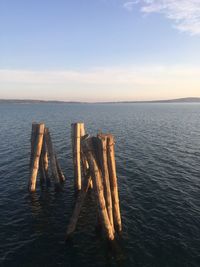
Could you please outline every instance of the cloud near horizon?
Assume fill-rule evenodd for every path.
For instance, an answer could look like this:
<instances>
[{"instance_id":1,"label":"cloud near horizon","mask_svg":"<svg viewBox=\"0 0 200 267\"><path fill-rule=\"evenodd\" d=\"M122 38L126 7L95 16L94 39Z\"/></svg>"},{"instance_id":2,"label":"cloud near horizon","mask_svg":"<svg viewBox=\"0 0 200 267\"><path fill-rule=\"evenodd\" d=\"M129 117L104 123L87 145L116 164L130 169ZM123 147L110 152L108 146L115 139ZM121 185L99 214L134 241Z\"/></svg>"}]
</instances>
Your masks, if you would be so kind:
<instances>
[{"instance_id":1,"label":"cloud near horizon","mask_svg":"<svg viewBox=\"0 0 200 267\"><path fill-rule=\"evenodd\" d=\"M123 100L141 100L162 99L178 97L196 96L200 96L199 88L200 84L199 78L200 76L200 67L176 66L162 66L133 66L121 68L114 67L96 68L86 71L75 71L71 70L61 71L38 71L16 70L11 70L1 69L0 72L0 98L39 98L46 99L98 101Z\"/></svg>"},{"instance_id":2,"label":"cloud near horizon","mask_svg":"<svg viewBox=\"0 0 200 267\"><path fill-rule=\"evenodd\" d=\"M165 16L167 19L172 20L173 24L173 26L177 29L182 32L187 32L191 34L192 35L199 35L200 33L200 0L135 0L133 1L126 1L123 6L126 10L132 11L136 5L140 5L141 9L141 12L146 14L155 13L159 13Z\"/></svg>"}]
</instances>

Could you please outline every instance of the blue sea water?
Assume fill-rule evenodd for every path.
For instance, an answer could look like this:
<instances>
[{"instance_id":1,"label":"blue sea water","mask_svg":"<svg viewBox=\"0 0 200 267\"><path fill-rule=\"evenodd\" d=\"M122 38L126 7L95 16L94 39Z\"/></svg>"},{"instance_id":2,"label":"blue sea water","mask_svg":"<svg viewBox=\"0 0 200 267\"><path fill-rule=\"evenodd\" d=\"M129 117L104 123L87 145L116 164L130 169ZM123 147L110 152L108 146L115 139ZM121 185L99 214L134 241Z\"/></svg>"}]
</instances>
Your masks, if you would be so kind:
<instances>
[{"instance_id":1,"label":"blue sea water","mask_svg":"<svg viewBox=\"0 0 200 267\"><path fill-rule=\"evenodd\" d=\"M114 266L185 267L200 266L200 104L0 104L0 266L38 267L43 266L70 266L74 267L83 266ZM75 201L73 182L72 159L70 133L70 124L77 121L84 121L88 133L95 135L99 131L113 133L116 139L116 158L123 231L122 237L118 241L119 248L118 252L110 250L103 238L95 232L96 218L95 198L90 191L85 202L73 240L66 245L64 241L67 224L71 215ZM61 192L55 192L53 186L49 188L41 188L38 181L36 193L30 194L27 189L29 173L30 141L31 127L32 121L44 121L50 130L55 148L61 165L67 179Z\"/></svg>"}]
</instances>

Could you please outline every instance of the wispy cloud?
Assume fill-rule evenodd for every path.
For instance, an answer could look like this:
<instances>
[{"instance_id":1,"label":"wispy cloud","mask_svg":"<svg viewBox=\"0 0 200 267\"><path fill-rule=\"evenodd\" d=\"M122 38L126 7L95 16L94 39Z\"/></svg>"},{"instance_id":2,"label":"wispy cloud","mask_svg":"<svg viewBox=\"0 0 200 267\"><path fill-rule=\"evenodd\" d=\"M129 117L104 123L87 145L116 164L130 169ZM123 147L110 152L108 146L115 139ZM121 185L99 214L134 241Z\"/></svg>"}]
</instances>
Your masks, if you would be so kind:
<instances>
[{"instance_id":1,"label":"wispy cloud","mask_svg":"<svg viewBox=\"0 0 200 267\"><path fill-rule=\"evenodd\" d=\"M200 67L185 66L171 65L173 66L157 65L146 65L136 66L132 66L124 67L98 67L83 71L66 70L60 71L44 71L18 70L0 69L0 83L4 82L9 83L39 84L66 84L70 83L77 84L109 84L120 84L124 85L128 84L137 85L156 85L159 80L160 83L160 79L166 77L176 78L177 80L182 76L190 78L200 76Z\"/></svg>"},{"instance_id":2,"label":"wispy cloud","mask_svg":"<svg viewBox=\"0 0 200 267\"><path fill-rule=\"evenodd\" d=\"M140 1L141 0L136 0L134 1L129 1L124 3L124 8L128 10L128 11L132 11L135 5L139 3Z\"/></svg>"},{"instance_id":3,"label":"wispy cloud","mask_svg":"<svg viewBox=\"0 0 200 267\"><path fill-rule=\"evenodd\" d=\"M200 68L192 66L142 65L140 66L110 67L101 67L83 71L66 70L64 71L38 71L16 70L8 70L4 69L0 70L0 98L21 98L19 97L28 98L79 100L96 101L142 99L152 99L169 98L189 96L200 96L199 90L200 84L199 78L200 76Z\"/></svg>"},{"instance_id":4,"label":"wispy cloud","mask_svg":"<svg viewBox=\"0 0 200 267\"><path fill-rule=\"evenodd\" d=\"M124 4L124 8L125 8L130 11L133 9L134 5L140 4L141 10L144 13L158 13L162 14L167 18L173 21L173 26L179 30L183 32L187 32L191 34L191 35L195 35L200 34L200 0L140 0L136 1L126 1Z\"/></svg>"}]
</instances>

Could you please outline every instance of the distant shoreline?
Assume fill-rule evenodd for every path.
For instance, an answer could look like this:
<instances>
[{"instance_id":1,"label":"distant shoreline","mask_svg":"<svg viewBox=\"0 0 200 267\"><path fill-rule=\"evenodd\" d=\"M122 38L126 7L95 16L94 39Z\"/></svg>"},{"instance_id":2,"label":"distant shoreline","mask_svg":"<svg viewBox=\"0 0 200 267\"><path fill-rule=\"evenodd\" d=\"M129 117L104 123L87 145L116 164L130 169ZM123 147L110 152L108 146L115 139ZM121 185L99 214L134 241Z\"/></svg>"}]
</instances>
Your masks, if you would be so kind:
<instances>
[{"instance_id":1,"label":"distant shoreline","mask_svg":"<svg viewBox=\"0 0 200 267\"><path fill-rule=\"evenodd\" d=\"M0 99L0 104L4 103L17 104L42 104L42 103L46 104L50 103L55 104L128 104L151 103L200 103L200 97L190 97L186 98L180 98L176 99L160 100L142 101L118 101L100 102L84 102L78 101L64 101L46 100L38 100L20 99Z\"/></svg>"}]
</instances>

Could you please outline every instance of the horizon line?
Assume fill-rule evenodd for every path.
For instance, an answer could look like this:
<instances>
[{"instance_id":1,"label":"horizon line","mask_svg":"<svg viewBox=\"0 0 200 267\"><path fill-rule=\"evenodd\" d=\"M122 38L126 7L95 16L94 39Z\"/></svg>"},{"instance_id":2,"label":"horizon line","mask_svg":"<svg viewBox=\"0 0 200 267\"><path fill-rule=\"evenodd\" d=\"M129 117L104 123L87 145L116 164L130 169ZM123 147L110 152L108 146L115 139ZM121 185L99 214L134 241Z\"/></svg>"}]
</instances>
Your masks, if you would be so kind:
<instances>
[{"instance_id":1,"label":"horizon line","mask_svg":"<svg viewBox=\"0 0 200 267\"><path fill-rule=\"evenodd\" d=\"M47 100L37 99L29 99L25 98L20 99L14 98L0 98L0 102L31 102L48 103L52 102L57 103L61 103L88 104L106 104L130 103L153 103L160 102L158 103L167 102L196 102L194 101L200 102L200 97L181 97L179 98L164 99L144 100L125 100L107 101L87 101L69 100L57 100L51 99Z\"/></svg>"}]
</instances>

